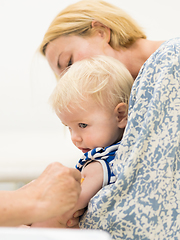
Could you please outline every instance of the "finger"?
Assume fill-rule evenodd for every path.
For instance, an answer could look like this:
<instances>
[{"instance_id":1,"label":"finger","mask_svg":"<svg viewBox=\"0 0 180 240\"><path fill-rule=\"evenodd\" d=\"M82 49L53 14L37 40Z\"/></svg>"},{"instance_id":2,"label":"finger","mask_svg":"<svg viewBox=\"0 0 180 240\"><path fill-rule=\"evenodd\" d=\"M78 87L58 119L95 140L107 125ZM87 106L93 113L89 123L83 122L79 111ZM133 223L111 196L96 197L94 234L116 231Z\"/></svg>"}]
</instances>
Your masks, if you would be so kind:
<instances>
[{"instance_id":1,"label":"finger","mask_svg":"<svg viewBox=\"0 0 180 240\"><path fill-rule=\"evenodd\" d=\"M75 218L77 218L81 216L81 214L82 216L85 211L85 209L82 209L77 211L73 214L74 219Z\"/></svg>"},{"instance_id":2,"label":"finger","mask_svg":"<svg viewBox=\"0 0 180 240\"><path fill-rule=\"evenodd\" d=\"M71 168L70 171L71 169L71 173L75 180L79 182L80 184L81 180L81 172L80 174L79 170Z\"/></svg>"},{"instance_id":3,"label":"finger","mask_svg":"<svg viewBox=\"0 0 180 240\"><path fill-rule=\"evenodd\" d=\"M67 227L74 227L75 225L75 228L78 224L79 226L79 218L73 218L67 221Z\"/></svg>"},{"instance_id":4,"label":"finger","mask_svg":"<svg viewBox=\"0 0 180 240\"><path fill-rule=\"evenodd\" d=\"M21 228L30 228L30 226L26 225L21 225L17 227Z\"/></svg>"}]
</instances>

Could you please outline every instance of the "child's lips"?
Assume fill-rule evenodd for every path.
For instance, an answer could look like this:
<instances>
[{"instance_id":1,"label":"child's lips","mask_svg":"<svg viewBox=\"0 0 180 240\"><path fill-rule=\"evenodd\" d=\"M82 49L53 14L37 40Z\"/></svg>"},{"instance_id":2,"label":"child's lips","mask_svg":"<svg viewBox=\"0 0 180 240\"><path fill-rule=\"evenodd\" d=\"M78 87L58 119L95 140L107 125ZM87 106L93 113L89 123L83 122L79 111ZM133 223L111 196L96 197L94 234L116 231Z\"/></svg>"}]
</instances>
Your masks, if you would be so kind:
<instances>
[{"instance_id":1,"label":"child's lips","mask_svg":"<svg viewBox=\"0 0 180 240\"><path fill-rule=\"evenodd\" d=\"M84 153L85 153L91 150L92 149L86 148L78 148Z\"/></svg>"}]
</instances>

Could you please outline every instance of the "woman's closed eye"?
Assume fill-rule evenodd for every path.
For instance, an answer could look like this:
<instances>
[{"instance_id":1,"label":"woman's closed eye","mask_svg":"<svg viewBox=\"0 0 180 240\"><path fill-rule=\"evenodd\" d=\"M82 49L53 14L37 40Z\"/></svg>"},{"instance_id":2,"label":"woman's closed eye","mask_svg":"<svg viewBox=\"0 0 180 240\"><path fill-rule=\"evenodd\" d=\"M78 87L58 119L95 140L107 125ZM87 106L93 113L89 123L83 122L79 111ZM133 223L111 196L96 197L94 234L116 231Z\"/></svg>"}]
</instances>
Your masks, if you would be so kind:
<instances>
[{"instance_id":1,"label":"woman's closed eye","mask_svg":"<svg viewBox=\"0 0 180 240\"><path fill-rule=\"evenodd\" d=\"M86 128L87 126L88 125L84 123L80 123L78 124L80 128Z\"/></svg>"}]
</instances>

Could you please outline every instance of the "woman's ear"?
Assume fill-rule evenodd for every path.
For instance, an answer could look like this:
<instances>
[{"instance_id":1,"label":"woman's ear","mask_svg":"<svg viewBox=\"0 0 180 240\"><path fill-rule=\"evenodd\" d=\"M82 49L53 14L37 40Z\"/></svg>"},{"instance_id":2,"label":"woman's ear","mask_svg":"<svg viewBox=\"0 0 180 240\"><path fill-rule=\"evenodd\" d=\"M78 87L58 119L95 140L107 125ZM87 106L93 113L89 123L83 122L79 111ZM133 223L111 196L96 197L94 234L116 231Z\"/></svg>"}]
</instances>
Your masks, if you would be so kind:
<instances>
[{"instance_id":1,"label":"woman's ear","mask_svg":"<svg viewBox=\"0 0 180 240\"><path fill-rule=\"evenodd\" d=\"M128 113L128 105L125 103L119 103L115 108L115 113L119 129L120 128L125 128L127 123Z\"/></svg>"},{"instance_id":2,"label":"woman's ear","mask_svg":"<svg viewBox=\"0 0 180 240\"><path fill-rule=\"evenodd\" d=\"M96 27L98 32L102 38L106 38L108 43L110 42L111 34L111 32L109 28L103 24L95 20L93 20L91 24L92 28L93 28L95 29Z\"/></svg>"}]
</instances>

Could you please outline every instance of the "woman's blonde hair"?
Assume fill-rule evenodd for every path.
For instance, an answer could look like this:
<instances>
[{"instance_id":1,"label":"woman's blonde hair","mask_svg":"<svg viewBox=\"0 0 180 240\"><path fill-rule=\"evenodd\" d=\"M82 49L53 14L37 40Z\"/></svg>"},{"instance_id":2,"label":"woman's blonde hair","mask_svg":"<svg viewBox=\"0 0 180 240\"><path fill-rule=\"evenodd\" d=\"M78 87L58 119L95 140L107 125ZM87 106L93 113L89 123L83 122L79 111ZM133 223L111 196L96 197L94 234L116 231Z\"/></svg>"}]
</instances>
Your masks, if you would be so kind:
<instances>
[{"instance_id":1,"label":"woman's blonde hair","mask_svg":"<svg viewBox=\"0 0 180 240\"><path fill-rule=\"evenodd\" d=\"M122 63L115 59L111 57L105 56L95 56L97 57L88 58L74 63L60 78L49 100L52 107L55 111L60 113L64 111L71 111L72 108L77 108L84 109L84 103L89 104L91 100L92 100L101 107L105 107L105 109L114 110L117 104L123 102L128 104L132 85L134 80L129 72Z\"/></svg>"},{"instance_id":2,"label":"woman's blonde hair","mask_svg":"<svg viewBox=\"0 0 180 240\"><path fill-rule=\"evenodd\" d=\"M92 22L95 21L99 22L103 27L103 31L107 26L111 31L110 44L112 48L117 49L121 47L127 47L133 43L140 38L146 38L146 36L142 30L137 24L129 15L119 8L108 3L100 0L83 0L71 5L70 5L58 14L53 21L49 27L40 46L40 51L44 56L48 43L54 40L63 35L68 35L91 36L98 27L92 27Z\"/></svg>"}]
</instances>

